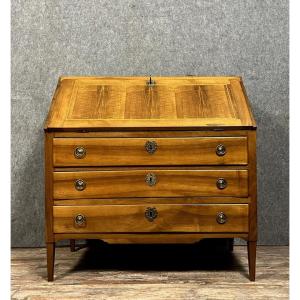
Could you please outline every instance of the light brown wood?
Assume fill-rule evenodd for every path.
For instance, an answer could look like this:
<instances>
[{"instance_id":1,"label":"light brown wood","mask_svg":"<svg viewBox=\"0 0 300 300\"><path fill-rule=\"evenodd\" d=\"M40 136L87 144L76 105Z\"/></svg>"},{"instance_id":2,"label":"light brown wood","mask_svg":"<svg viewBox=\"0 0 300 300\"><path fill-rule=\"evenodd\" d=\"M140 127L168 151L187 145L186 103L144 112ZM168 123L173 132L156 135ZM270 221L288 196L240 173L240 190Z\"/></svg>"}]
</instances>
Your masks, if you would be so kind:
<instances>
[{"instance_id":1,"label":"light brown wood","mask_svg":"<svg viewBox=\"0 0 300 300\"><path fill-rule=\"evenodd\" d=\"M221 78L211 77L154 77L156 84L150 88L147 84L148 77L99 78L73 78L64 77L59 80L58 90L55 94L49 116L45 125L45 129L66 128L133 128L137 127L144 128L153 128L220 127L250 127L254 125L251 118L250 111L247 105L239 77L225 77Z\"/></svg>"},{"instance_id":2,"label":"light brown wood","mask_svg":"<svg viewBox=\"0 0 300 300\"><path fill-rule=\"evenodd\" d=\"M54 270L55 252L55 243L53 242L49 243L46 243L47 251L47 269L48 281L53 281L54 277Z\"/></svg>"},{"instance_id":3,"label":"light brown wood","mask_svg":"<svg viewBox=\"0 0 300 300\"><path fill-rule=\"evenodd\" d=\"M249 159L250 157L249 168L249 189L251 196L251 202L249 206L249 240L252 241L257 241L257 181L256 158L256 131L249 131L248 134L249 138L248 143Z\"/></svg>"},{"instance_id":4,"label":"light brown wood","mask_svg":"<svg viewBox=\"0 0 300 300\"><path fill-rule=\"evenodd\" d=\"M53 156L52 149L53 137L53 133L47 133L44 137L45 158L44 162L45 178L45 239L46 243L54 242L53 233L53 208L52 210L53 204Z\"/></svg>"},{"instance_id":5,"label":"light brown wood","mask_svg":"<svg viewBox=\"0 0 300 300\"><path fill-rule=\"evenodd\" d=\"M153 139L138 138L57 138L53 140L53 158L55 166L100 166L161 165L245 165L247 164L247 137L204 137L202 138L183 138L179 139L173 138L151 138ZM148 153L145 146L147 142L155 142L157 146L157 150L153 153ZM74 152L77 147L83 147L87 154L82 158L76 158ZM216 151L217 145L223 145L227 152L222 156L217 155Z\"/></svg>"},{"instance_id":6,"label":"light brown wood","mask_svg":"<svg viewBox=\"0 0 300 300\"><path fill-rule=\"evenodd\" d=\"M168 130L155 130L139 131L139 127L134 130L128 131L121 130L115 131L88 131L92 129L86 129L70 131L60 131L54 132L54 137L62 138L62 137L85 138L135 138L167 138L174 137L172 138L201 137L247 137L247 131L243 130L225 130L221 128L214 128L210 131L207 131L207 127L202 130L185 131L183 130L174 131Z\"/></svg>"},{"instance_id":7,"label":"light brown wood","mask_svg":"<svg viewBox=\"0 0 300 300\"><path fill-rule=\"evenodd\" d=\"M248 255L249 276L250 281L255 281L256 273L256 241L248 241L247 245Z\"/></svg>"},{"instance_id":8,"label":"light brown wood","mask_svg":"<svg viewBox=\"0 0 300 300\"><path fill-rule=\"evenodd\" d=\"M238 233L236 232L228 233L177 233L171 232L173 233L55 233L55 241L59 241L69 239L90 240L94 240L96 239L101 240L110 244L176 244L187 244L194 243L198 242L203 239L216 239L223 238L225 239L238 238L246 240L248 239L248 233Z\"/></svg>"},{"instance_id":9,"label":"light brown wood","mask_svg":"<svg viewBox=\"0 0 300 300\"><path fill-rule=\"evenodd\" d=\"M223 196L248 197L248 172L245 170L224 170L220 169L219 171L187 170L152 170L116 171L62 172L54 172L54 176L53 191L55 199L94 198L129 197L173 197L196 196ZM149 186L145 181L147 174L155 174L157 182L154 186ZM83 180L86 184L86 188L81 191L76 190L74 183L79 179ZM224 178L227 182L227 187L223 189L218 188L216 183L219 178Z\"/></svg>"},{"instance_id":10,"label":"light brown wood","mask_svg":"<svg viewBox=\"0 0 300 300\"><path fill-rule=\"evenodd\" d=\"M54 199L54 206L59 206L68 205L66 206L75 205L100 205L123 204L129 204L133 205L154 203L152 204L184 204L182 203L191 204L230 204L234 203L239 204L249 204L252 200L249 198L227 197L186 197L166 198L162 197L156 198L148 197L150 198L137 198L134 197L130 198L108 198L100 199L96 198L90 199Z\"/></svg>"},{"instance_id":11,"label":"light brown wood","mask_svg":"<svg viewBox=\"0 0 300 300\"><path fill-rule=\"evenodd\" d=\"M248 232L248 205L244 204L218 205L168 205L160 204L152 207L144 205L117 205L95 206L57 206L53 208L54 226L54 233L112 232L209 232ZM152 221L146 218L145 213L149 207L156 209L158 216ZM85 216L86 220L84 226L79 226L74 222L75 218L79 214ZM217 223L217 214L223 212L228 218L225 224Z\"/></svg>"},{"instance_id":12,"label":"light brown wood","mask_svg":"<svg viewBox=\"0 0 300 300\"><path fill-rule=\"evenodd\" d=\"M255 279L255 259L257 232L256 151L256 125L241 77L194 77L154 77L155 84L147 85L148 77L61 77L58 84L44 128L46 136L45 148L46 210L46 240L49 244L48 258L48 276L52 281L54 249L49 246L55 241L70 239L72 250L76 239L102 239L110 243L192 243L204 238L242 238L248 241L250 281ZM222 225L216 222L217 209L222 209L230 216L229 221ZM145 212L148 207L159 209L159 216L153 220L146 219ZM157 149L152 155L147 152L145 146L146 141L156 141ZM85 147L86 155L82 158L74 158L74 151L78 146ZM75 214L86 213L86 221L80 225L74 223ZM79 178L87 184L83 191L78 191L74 184ZM225 156L217 156L216 147L221 144L226 147ZM217 186L217 180L223 178L228 182L224 190ZM145 179L150 175L156 179L153 186Z\"/></svg>"},{"instance_id":13,"label":"light brown wood","mask_svg":"<svg viewBox=\"0 0 300 300\"><path fill-rule=\"evenodd\" d=\"M233 299L262 300L270 299L275 300L289 300L289 246L257 246L257 281L249 282L247 271L247 247L235 245L233 253L223 253L214 246L207 247L205 252L201 244L189 245L129 245L100 245L70 253L68 247L56 248L56 283L48 283L45 279L45 248L16 248L11 251L11 298L15 300L31 299L46 300L53 299L58 300L85 299L89 300L102 299L120 300L125 299L177 300L198 299L212 299L216 300Z\"/></svg>"}]
</instances>

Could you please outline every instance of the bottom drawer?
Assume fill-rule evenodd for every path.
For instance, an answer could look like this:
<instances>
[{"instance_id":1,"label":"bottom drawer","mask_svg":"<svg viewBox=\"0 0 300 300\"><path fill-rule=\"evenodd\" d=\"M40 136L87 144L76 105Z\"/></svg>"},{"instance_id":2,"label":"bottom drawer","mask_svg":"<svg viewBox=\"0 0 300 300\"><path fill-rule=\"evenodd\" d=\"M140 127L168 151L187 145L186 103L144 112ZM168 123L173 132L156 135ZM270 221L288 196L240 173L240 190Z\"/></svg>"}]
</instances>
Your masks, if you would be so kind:
<instances>
[{"instance_id":1,"label":"bottom drawer","mask_svg":"<svg viewBox=\"0 0 300 300\"><path fill-rule=\"evenodd\" d=\"M75 206L55 206L53 210L54 224L53 222L54 233L109 233L166 232L185 232L189 233L196 232L210 232L214 233L235 232L248 232L248 204L187 204L159 204L157 205L131 205Z\"/></svg>"}]
</instances>

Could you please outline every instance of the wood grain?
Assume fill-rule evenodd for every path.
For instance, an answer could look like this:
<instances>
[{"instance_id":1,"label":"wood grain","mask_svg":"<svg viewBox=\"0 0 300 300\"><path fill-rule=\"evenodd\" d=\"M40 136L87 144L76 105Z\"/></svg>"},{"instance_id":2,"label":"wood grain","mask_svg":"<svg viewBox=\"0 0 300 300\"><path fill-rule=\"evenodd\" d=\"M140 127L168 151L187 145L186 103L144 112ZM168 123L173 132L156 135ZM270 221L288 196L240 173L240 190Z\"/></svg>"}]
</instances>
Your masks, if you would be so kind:
<instances>
[{"instance_id":1,"label":"wood grain","mask_svg":"<svg viewBox=\"0 0 300 300\"><path fill-rule=\"evenodd\" d=\"M59 241L67 239L92 240L101 240L110 244L189 244L198 242L204 239L227 239L238 238L246 240L248 239L248 233L240 233L234 232L230 233L177 233L171 232L173 233L58 233L54 234L55 241Z\"/></svg>"},{"instance_id":2,"label":"wood grain","mask_svg":"<svg viewBox=\"0 0 300 300\"><path fill-rule=\"evenodd\" d=\"M206 299L223 300L236 299L259 300L273 299L278 300L289 299L289 246L257 246L257 274L255 282L249 282L247 272L247 246L235 246L232 254L216 251L215 245L202 252L203 246L197 245L158 245L148 246L106 245L82 249L71 254L68 247L56 249L56 270L54 283L49 283L45 280L46 276L45 267L45 248L18 248L12 249L11 258L11 299L16 300L26 299L39 300L85 299L92 300L101 298L114 300L127 299L164 300L175 299L179 300L194 299Z\"/></svg>"},{"instance_id":3,"label":"wood grain","mask_svg":"<svg viewBox=\"0 0 300 300\"><path fill-rule=\"evenodd\" d=\"M96 198L88 199L54 199L54 205L57 206L68 205L66 206L75 205L98 205L125 204L123 205L129 204L133 205L154 203L152 204L203 204L248 204L251 202L251 198L226 197L185 197L167 198L163 197L155 198L151 197L145 198L134 198L136 197L128 198L108 198L100 199Z\"/></svg>"},{"instance_id":4,"label":"wood grain","mask_svg":"<svg viewBox=\"0 0 300 300\"><path fill-rule=\"evenodd\" d=\"M53 204L53 150L52 144L53 146L53 133L45 133L44 138L44 161L45 183L45 187L44 185L45 191L45 239L46 243L54 242L53 233L53 212L52 208Z\"/></svg>"},{"instance_id":5,"label":"wood grain","mask_svg":"<svg viewBox=\"0 0 300 300\"><path fill-rule=\"evenodd\" d=\"M148 77L60 77L44 128L46 135L45 143L46 229L48 280L53 280L55 242L64 239L70 239L72 251L76 239L103 239L110 243L145 243L192 242L205 238L243 238L248 241L248 251L250 279L255 280L255 266L257 231L256 152L256 125L241 77L154 77L155 85L147 85ZM152 223L145 219L145 211L148 207L157 208L160 214ZM221 208L229 217L229 221L221 226L216 221L216 214ZM79 213L85 213L88 221L81 226L75 225L74 216ZM147 153L144 144L148 141L155 141L158 147L154 154ZM79 159L74 157L74 150L78 145L86 149L86 157ZM77 179L85 180L86 188L82 191L76 190L74 184ZM150 186L145 180L148 173L156 175L156 185ZM216 180L223 177L228 183L225 189L217 189ZM216 154L216 146L222 143L226 148L226 153L223 157Z\"/></svg>"},{"instance_id":6,"label":"wood grain","mask_svg":"<svg viewBox=\"0 0 300 300\"><path fill-rule=\"evenodd\" d=\"M249 127L253 126L250 109L247 105L241 84L241 79L237 77L158 77L154 79L156 84L150 88L147 84L147 77L108 78L65 78L59 80L59 92L55 94L55 99L45 126L46 129L91 128L150 128L219 127ZM73 87L70 95L70 83Z\"/></svg>"},{"instance_id":7,"label":"wood grain","mask_svg":"<svg viewBox=\"0 0 300 300\"><path fill-rule=\"evenodd\" d=\"M249 191L251 195L251 202L249 206L250 211L249 212L249 240L252 241L257 241L257 176L256 153L256 131L254 130L248 132L248 142L249 160L250 158L249 165Z\"/></svg>"},{"instance_id":8,"label":"wood grain","mask_svg":"<svg viewBox=\"0 0 300 300\"><path fill-rule=\"evenodd\" d=\"M150 139L140 138L58 138L53 139L53 158L55 166L94 166L151 165L198 165L202 164L207 165L243 165L247 164L247 137L207 137L205 138L183 138L179 139L173 138L154 138ZM145 144L150 141L156 143L157 149L154 153L150 154L146 151ZM85 148L86 154L84 157L79 159L75 157L74 152L78 146ZM226 148L226 153L222 156L216 155L216 147L221 144Z\"/></svg>"},{"instance_id":9,"label":"wood grain","mask_svg":"<svg viewBox=\"0 0 300 300\"><path fill-rule=\"evenodd\" d=\"M211 131L203 130L178 130L174 131L168 130L155 130L140 131L138 127L130 131L94 131L90 129L88 130L84 129L80 129L72 131L58 131L54 132L54 137L59 137L92 138L98 137L103 138L138 138L166 138L173 137L171 138L182 137L184 138L189 137L247 137L247 131L243 130L225 130L218 128L212 129Z\"/></svg>"},{"instance_id":10,"label":"wood grain","mask_svg":"<svg viewBox=\"0 0 300 300\"><path fill-rule=\"evenodd\" d=\"M239 204L223 205L219 204L213 205L175 205L159 204L154 206L138 205L116 205L94 206L56 206L53 208L54 226L54 233L81 233L85 232L89 233L96 232L157 232L208 232L212 233L221 232L248 232L248 204ZM158 215L153 221L149 221L144 215L148 207L156 209ZM87 222L82 226L75 225L74 218L79 214L85 216ZM224 212L228 219L225 224L219 224L216 219L218 213Z\"/></svg>"},{"instance_id":11,"label":"wood grain","mask_svg":"<svg viewBox=\"0 0 300 300\"><path fill-rule=\"evenodd\" d=\"M108 171L54 172L53 195L55 199L97 198L126 197L171 197L204 196L223 196L244 197L248 196L248 170L221 170L137 170L115 171ZM147 174L155 174L157 183L151 187L145 181ZM74 183L79 179L83 180L86 184L86 188L81 191L76 190ZM216 184L218 178L224 178L227 182L227 187L224 189L219 189Z\"/></svg>"}]
</instances>

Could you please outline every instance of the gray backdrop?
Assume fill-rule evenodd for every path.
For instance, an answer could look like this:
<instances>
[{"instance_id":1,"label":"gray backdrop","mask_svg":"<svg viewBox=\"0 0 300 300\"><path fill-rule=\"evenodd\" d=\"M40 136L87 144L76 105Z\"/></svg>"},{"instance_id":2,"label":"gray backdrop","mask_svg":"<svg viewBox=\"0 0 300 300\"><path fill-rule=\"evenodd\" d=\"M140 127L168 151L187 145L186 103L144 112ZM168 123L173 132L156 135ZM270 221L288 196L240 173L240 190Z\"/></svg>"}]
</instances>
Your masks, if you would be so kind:
<instances>
[{"instance_id":1,"label":"gray backdrop","mask_svg":"<svg viewBox=\"0 0 300 300\"><path fill-rule=\"evenodd\" d=\"M199 0L135 0L117 1L91 0L87 1L63 0L12 0L12 246L40 246L44 244L43 137L42 128L59 75L182 75L187 74L210 75L242 75L258 125L259 244L287 244L289 216L288 167L289 142L288 119L289 98L288 81L288 1L238 0L215 0L211 1Z\"/></svg>"}]
</instances>

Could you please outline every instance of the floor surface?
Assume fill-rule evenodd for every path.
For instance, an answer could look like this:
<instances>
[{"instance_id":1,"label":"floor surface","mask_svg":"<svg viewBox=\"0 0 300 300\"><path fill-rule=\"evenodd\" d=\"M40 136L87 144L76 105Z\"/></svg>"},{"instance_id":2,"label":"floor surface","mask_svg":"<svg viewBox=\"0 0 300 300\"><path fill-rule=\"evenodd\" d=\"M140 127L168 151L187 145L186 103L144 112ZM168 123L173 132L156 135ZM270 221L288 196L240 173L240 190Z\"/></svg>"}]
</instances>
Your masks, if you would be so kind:
<instances>
[{"instance_id":1,"label":"floor surface","mask_svg":"<svg viewBox=\"0 0 300 300\"><path fill-rule=\"evenodd\" d=\"M18 248L12 249L12 266L11 271L12 299L124 299L128 300L151 299L220 299L224 300L229 299L288 299L289 263L289 251L287 246L259 246L257 250L257 269L256 282L248 281L247 250L245 246L235 246L233 252L225 251L203 251L199 245L109 245L100 243L89 247L84 247L72 253L68 247L61 247L56 249L55 271L55 281L49 283L46 279L46 252L44 248Z\"/></svg>"}]
</instances>

